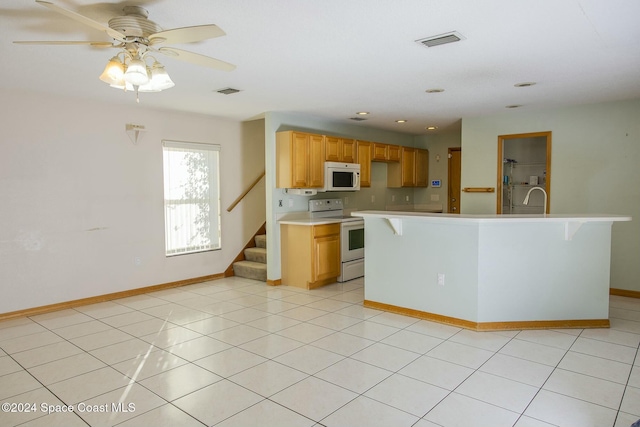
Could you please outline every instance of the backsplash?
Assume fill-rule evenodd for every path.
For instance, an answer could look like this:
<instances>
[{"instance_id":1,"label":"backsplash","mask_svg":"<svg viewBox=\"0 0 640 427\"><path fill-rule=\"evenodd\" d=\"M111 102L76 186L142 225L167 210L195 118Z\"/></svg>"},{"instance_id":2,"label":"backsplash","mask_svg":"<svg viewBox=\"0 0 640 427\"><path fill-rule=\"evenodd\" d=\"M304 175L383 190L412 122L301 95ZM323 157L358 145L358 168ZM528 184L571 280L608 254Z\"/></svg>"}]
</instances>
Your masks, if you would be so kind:
<instances>
[{"instance_id":1,"label":"backsplash","mask_svg":"<svg viewBox=\"0 0 640 427\"><path fill-rule=\"evenodd\" d=\"M388 205L402 205L406 204L409 208L414 206L414 191L428 191L425 189L415 190L412 188L387 188L387 163L373 162L371 168L371 187L360 188L362 190L351 192L320 192L316 195L312 196L300 196L287 194L284 189L276 189L282 193L278 200L282 200L282 206L277 206L277 212L282 213L302 211L308 211L308 200L315 199L342 198L345 211L364 210L385 210Z\"/></svg>"}]
</instances>

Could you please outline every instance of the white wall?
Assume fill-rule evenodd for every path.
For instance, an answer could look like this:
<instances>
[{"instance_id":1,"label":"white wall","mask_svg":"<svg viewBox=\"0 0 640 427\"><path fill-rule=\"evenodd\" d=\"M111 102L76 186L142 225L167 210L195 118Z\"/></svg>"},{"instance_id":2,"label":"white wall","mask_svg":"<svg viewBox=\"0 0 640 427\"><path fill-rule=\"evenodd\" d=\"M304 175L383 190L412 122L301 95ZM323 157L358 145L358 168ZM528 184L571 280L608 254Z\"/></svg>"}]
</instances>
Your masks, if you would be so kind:
<instances>
[{"instance_id":1,"label":"white wall","mask_svg":"<svg viewBox=\"0 0 640 427\"><path fill-rule=\"evenodd\" d=\"M225 209L262 170L263 124L243 123L200 115L174 113L145 109L143 97L140 105L120 106L110 106L90 101L5 91L1 93L0 137L0 285L3 295L0 299L0 314L8 312L224 272L228 266L264 220L264 186L255 190L229 215ZM163 210L162 139L218 143L221 147L222 250L167 258L164 254L164 214ZM125 132L125 123L142 124L147 130L137 145L132 144ZM251 157L258 166L244 164Z\"/></svg>"},{"instance_id":2,"label":"white wall","mask_svg":"<svg viewBox=\"0 0 640 427\"><path fill-rule=\"evenodd\" d=\"M421 204L442 203L444 213L448 211L448 148L461 147L461 141L460 132L447 132L447 133L419 136L415 137L416 147L429 149L429 187L425 189L415 189L414 196L416 204ZM431 180L441 180L441 188L431 188Z\"/></svg>"},{"instance_id":3,"label":"white wall","mask_svg":"<svg viewBox=\"0 0 640 427\"><path fill-rule=\"evenodd\" d=\"M625 101L577 106L540 111L512 111L498 115L462 119L462 187L495 187L497 182L497 135L552 131L552 153L550 177L551 181L551 213L565 214L588 213L602 213L630 215L634 218L632 222L614 224L612 235L611 288L640 291L640 264L638 260L640 253L640 120L640 100ZM496 194L483 194L463 193L461 200L461 213L496 213Z\"/></svg>"}]
</instances>

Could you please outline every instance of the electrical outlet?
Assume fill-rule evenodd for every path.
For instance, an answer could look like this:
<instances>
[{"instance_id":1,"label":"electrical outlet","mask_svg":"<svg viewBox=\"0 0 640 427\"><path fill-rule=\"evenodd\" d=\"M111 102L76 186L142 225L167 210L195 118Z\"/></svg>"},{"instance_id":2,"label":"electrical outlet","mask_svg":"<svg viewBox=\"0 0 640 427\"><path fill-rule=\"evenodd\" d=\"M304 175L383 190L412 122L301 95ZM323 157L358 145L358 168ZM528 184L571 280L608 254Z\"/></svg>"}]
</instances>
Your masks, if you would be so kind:
<instances>
[{"instance_id":1,"label":"electrical outlet","mask_svg":"<svg viewBox=\"0 0 640 427\"><path fill-rule=\"evenodd\" d=\"M445 274L443 273L438 273L437 276L437 284L441 286L444 286L445 284Z\"/></svg>"},{"instance_id":2,"label":"electrical outlet","mask_svg":"<svg viewBox=\"0 0 640 427\"><path fill-rule=\"evenodd\" d=\"M350 198L346 197L344 199L344 203L346 206L349 202L349 199Z\"/></svg>"},{"instance_id":3,"label":"electrical outlet","mask_svg":"<svg viewBox=\"0 0 640 427\"><path fill-rule=\"evenodd\" d=\"M294 204L294 200L293 199L289 199L288 202L288 204L289 208L293 208Z\"/></svg>"},{"instance_id":4,"label":"electrical outlet","mask_svg":"<svg viewBox=\"0 0 640 427\"><path fill-rule=\"evenodd\" d=\"M394 202L395 202L395 195L392 195L391 197L391 201Z\"/></svg>"},{"instance_id":5,"label":"electrical outlet","mask_svg":"<svg viewBox=\"0 0 640 427\"><path fill-rule=\"evenodd\" d=\"M410 200L410 196L406 196L405 199L408 203Z\"/></svg>"},{"instance_id":6,"label":"electrical outlet","mask_svg":"<svg viewBox=\"0 0 640 427\"><path fill-rule=\"evenodd\" d=\"M375 203L375 195L371 195L371 203Z\"/></svg>"}]
</instances>

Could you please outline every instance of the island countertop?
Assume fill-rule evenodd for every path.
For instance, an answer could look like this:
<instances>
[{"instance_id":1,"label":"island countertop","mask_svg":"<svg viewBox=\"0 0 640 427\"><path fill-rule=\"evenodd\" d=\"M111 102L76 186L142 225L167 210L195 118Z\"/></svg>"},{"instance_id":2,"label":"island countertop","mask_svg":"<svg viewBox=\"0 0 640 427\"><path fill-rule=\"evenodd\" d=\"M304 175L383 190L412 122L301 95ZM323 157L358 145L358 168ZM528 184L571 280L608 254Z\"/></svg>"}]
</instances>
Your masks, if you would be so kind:
<instances>
[{"instance_id":1,"label":"island countertop","mask_svg":"<svg viewBox=\"0 0 640 427\"><path fill-rule=\"evenodd\" d=\"M611 245L612 225L616 222L632 220L630 216L606 214L498 215L492 214L478 215L377 211L358 211L351 214L365 219L365 306L442 322L477 330L608 327Z\"/></svg>"},{"instance_id":2,"label":"island countertop","mask_svg":"<svg viewBox=\"0 0 640 427\"><path fill-rule=\"evenodd\" d=\"M606 214L527 214L514 215L512 214L460 214L442 213L434 213L395 211L372 211L360 211L352 212L351 216L364 217L411 219L422 219L431 221L438 220L443 220L459 222L518 222L522 223L529 222L605 222L628 221L633 220L630 216Z\"/></svg>"}]
</instances>

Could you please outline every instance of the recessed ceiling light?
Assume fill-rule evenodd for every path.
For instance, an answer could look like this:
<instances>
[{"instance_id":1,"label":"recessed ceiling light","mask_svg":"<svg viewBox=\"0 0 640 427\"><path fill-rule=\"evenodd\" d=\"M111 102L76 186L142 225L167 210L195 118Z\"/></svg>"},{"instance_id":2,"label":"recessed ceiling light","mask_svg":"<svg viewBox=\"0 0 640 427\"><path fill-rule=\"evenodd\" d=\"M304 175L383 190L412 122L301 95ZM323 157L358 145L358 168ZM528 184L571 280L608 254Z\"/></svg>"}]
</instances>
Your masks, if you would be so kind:
<instances>
[{"instance_id":1,"label":"recessed ceiling light","mask_svg":"<svg viewBox=\"0 0 640 427\"><path fill-rule=\"evenodd\" d=\"M512 109L522 107L522 105L509 105L504 108L507 108Z\"/></svg>"},{"instance_id":2,"label":"recessed ceiling light","mask_svg":"<svg viewBox=\"0 0 640 427\"><path fill-rule=\"evenodd\" d=\"M358 112L355 114L360 115L368 115L371 113L367 112L361 111L363 112Z\"/></svg>"},{"instance_id":3,"label":"recessed ceiling light","mask_svg":"<svg viewBox=\"0 0 640 427\"><path fill-rule=\"evenodd\" d=\"M399 123L405 123L408 121L404 119L399 119L401 120L397 120L394 122Z\"/></svg>"},{"instance_id":4,"label":"recessed ceiling light","mask_svg":"<svg viewBox=\"0 0 640 427\"><path fill-rule=\"evenodd\" d=\"M432 89L428 89L424 92L429 93L439 93L444 92L444 89L436 88Z\"/></svg>"},{"instance_id":5,"label":"recessed ceiling light","mask_svg":"<svg viewBox=\"0 0 640 427\"><path fill-rule=\"evenodd\" d=\"M528 87L532 86L536 84L536 82L521 82L523 83L518 83L513 86L517 87Z\"/></svg>"},{"instance_id":6,"label":"recessed ceiling light","mask_svg":"<svg viewBox=\"0 0 640 427\"><path fill-rule=\"evenodd\" d=\"M435 126L429 126L424 129L428 130L435 130L439 127Z\"/></svg>"}]
</instances>

